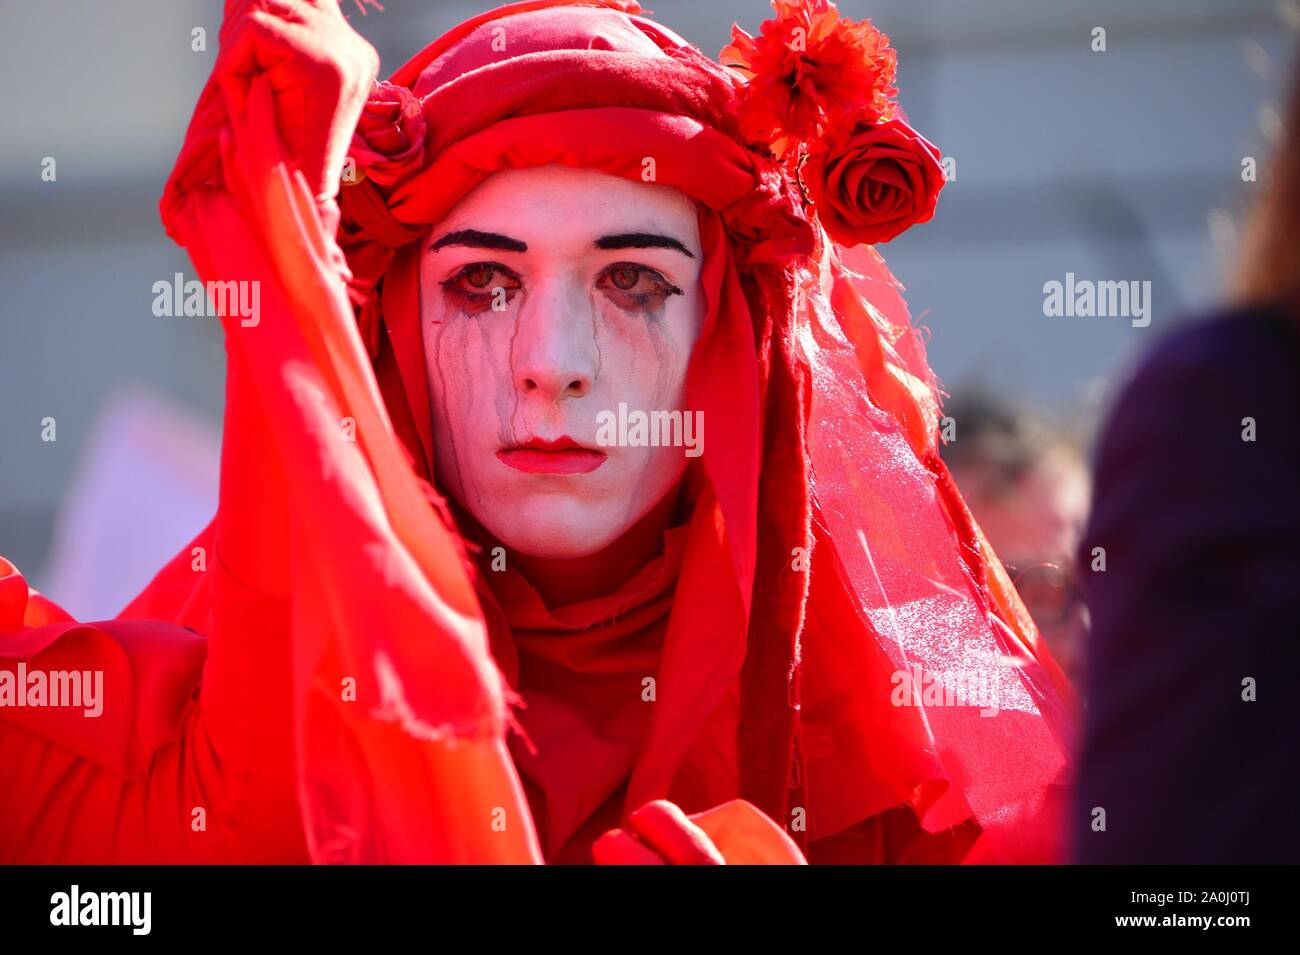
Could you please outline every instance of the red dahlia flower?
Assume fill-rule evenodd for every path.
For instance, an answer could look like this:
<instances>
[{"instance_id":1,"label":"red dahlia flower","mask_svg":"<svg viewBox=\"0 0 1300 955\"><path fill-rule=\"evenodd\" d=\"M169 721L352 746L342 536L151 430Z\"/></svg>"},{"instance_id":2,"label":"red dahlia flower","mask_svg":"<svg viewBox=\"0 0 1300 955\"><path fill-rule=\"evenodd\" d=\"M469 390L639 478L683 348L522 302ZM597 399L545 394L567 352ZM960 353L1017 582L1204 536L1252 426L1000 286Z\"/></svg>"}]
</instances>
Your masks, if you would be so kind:
<instances>
[{"instance_id":1,"label":"red dahlia flower","mask_svg":"<svg viewBox=\"0 0 1300 955\"><path fill-rule=\"evenodd\" d=\"M753 37L734 24L731 43L720 52L719 61L743 74L749 80L739 113L742 130L752 141L770 144L773 154L780 160L796 153L800 142L808 143L814 152L824 137L832 136L859 122L876 123L895 117L896 54L885 35L868 22L843 19L829 0L772 0L777 15L761 24L761 36Z\"/></svg>"}]
</instances>

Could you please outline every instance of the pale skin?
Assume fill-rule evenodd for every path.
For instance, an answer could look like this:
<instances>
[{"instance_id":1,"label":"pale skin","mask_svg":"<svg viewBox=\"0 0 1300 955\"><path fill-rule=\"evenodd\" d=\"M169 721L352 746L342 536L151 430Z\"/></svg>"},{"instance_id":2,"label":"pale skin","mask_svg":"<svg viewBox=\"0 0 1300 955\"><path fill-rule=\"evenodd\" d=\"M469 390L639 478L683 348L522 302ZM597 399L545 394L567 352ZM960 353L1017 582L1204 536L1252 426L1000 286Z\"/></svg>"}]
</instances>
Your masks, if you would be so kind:
<instances>
[{"instance_id":1,"label":"pale skin","mask_svg":"<svg viewBox=\"0 0 1300 955\"><path fill-rule=\"evenodd\" d=\"M688 460L682 447L609 446L597 443L598 414L618 409L684 411L686 369L707 310L700 277L703 256L695 204L677 189L559 165L497 172L461 200L430 232L421 261L422 326L434 423L435 465L441 488L509 549L546 596L575 599L611 589L640 567L658 546Z\"/></svg>"}]
</instances>

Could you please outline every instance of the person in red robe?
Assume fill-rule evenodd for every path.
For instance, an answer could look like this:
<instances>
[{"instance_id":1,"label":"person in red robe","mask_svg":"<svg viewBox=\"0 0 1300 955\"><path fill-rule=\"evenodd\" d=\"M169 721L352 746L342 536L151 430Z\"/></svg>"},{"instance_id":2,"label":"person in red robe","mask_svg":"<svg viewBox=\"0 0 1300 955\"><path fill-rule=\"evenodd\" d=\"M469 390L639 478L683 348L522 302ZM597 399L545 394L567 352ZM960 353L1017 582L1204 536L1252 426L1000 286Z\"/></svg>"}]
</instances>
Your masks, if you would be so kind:
<instances>
[{"instance_id":1,"label":"person in red robe","mask_svg":"<svg viewBox=\"0 0 1300 955\"><path fill-rule=\"evenodd\" d=\"M781 0L757 37L738 29L716 62L624 0L526 0L465 21L377 83L378 59L330 0L227 0L221 51L162 199L163 220L206 282L258 282L260 314L225 316L228 390L216 517L114 621L77 623L0 561L0 847L0 862L1016 862L1060 859L1058 808L1070 779L1074 698L938 457L938 390L897 285L874 246L931 217L944 178L938 152L900 117L887 38L823 0ZM593 443L589 429L613 399L650 394L708 429L700 455ZM565 286L587 258L554 251L591 224L556 212L584 188L603 199L590 219L627 228L594 243L604 256L597 287ZM103 683L98 715L65 703L72 672ZM458 221L472 208L509 225L511 206L534 244ZM659 213L684 231L677 252L642 228ZM453 276L433 271L449 245L479 247ZM643 340L671 335L649 391ZM478 417L486 401L509 433L490 446ZM609 351L616 307L641 316ZM570 376L578 344L603 359Z\"/></svg>"}]
</instances>

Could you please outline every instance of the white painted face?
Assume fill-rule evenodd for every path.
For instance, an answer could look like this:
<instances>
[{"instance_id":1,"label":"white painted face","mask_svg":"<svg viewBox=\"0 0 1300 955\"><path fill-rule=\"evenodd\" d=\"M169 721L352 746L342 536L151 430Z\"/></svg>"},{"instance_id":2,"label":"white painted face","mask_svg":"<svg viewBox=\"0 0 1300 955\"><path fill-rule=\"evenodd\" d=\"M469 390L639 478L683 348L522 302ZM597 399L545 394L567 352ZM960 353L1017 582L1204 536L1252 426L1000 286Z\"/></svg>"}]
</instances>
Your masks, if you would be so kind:
<instances>
[{"instance_id":1,"label":"white painted face","mask_svg":"<svg viewBox=\"0 0 1300 955\"><path fill-rule=\"evenodd\" d=\"M686 369L707 310L700 280L702 253L695 204L677 189L620 178L594 171L555 165L495 173L465 197L432 230L421 260L422 327L433 415L436 470L442 489L507 546L528 556L565 559L592 555L620 538L680 481L689 458L703 451L702 422L683 407Z\"/></svg>"}]
</instances>

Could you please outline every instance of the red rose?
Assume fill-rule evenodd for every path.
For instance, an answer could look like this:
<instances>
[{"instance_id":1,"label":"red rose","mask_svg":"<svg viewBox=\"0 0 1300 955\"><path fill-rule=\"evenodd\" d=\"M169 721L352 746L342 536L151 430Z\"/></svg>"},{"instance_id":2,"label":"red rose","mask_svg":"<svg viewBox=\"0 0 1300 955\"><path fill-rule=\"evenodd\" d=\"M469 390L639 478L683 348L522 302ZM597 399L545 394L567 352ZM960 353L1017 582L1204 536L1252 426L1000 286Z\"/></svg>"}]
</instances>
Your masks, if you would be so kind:
<instances>
[{"instance_id":1,"label":"red rose","mask_svg":"<svg viewBox=\"0 0 1300 955\"><path fill-rule=\"evenodd\" d=\"M876 125L858 125L846 140L809 159L802 172L817 209L817 213L829 236L843 246L887 242L916 223L928 221L934 213L939 192L945 183L939 150L900 119Z\"/></svg>"},{"instance_id":2,"label":"red rose","mask_svg":"<svg viewBox=\"0 0 1300 955\"><path fill-rule=\"evenodd\" d=\"M372 88L354 134L349 153L355 160L359 172L381 186L389 187L424 163L425 123L419 101L408 88L378 80Z\"/></svg>"}]
</instances>

